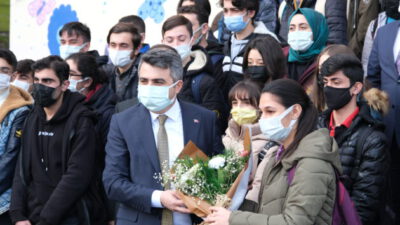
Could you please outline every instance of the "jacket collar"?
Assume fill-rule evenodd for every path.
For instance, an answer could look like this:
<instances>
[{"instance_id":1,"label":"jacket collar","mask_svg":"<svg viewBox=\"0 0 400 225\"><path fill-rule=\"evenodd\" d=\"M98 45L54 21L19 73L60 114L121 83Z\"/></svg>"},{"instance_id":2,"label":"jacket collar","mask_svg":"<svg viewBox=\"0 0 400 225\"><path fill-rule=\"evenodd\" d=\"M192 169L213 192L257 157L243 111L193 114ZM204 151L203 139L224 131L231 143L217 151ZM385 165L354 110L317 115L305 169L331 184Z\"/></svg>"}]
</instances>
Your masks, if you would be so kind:
<instances>
[{"instance_id":1,"label":"jacket collar","mask_svg":"<svg viewBox=\"0 0 400 225\"><path fill-rule=\"evenodd\" d=\"M32 97L26 92L14 86L10 85L10 91L6 99L0 107L0 123L6 117L9 112L20 107L30 105L33 103Z\"/></svg>"}]
</instances>

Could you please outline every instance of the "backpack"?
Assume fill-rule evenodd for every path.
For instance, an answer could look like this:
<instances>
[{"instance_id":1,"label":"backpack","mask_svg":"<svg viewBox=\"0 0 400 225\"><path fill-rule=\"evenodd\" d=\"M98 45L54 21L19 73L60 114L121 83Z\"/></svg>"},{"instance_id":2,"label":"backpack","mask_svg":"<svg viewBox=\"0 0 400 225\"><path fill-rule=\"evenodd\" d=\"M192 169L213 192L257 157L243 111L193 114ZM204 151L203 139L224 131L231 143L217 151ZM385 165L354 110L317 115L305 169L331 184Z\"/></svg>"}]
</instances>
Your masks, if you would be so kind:
<instances>
[{"instance_id":1,"label":"backpack","mask_svg":"<svg viewBox=\"0 0 400 225\"><path fill-rule=\"evenodd\" d=\"M344 185L340 180L338 172L334 168L336 179L336 196L333 213L332 220L332 225L362 225L361 221L358 214L354 204L350 197L350 196ZM296 165L289 170L288 175L288 181L289 187L292 182L296 171Z\"/></svg>"}]
</instances>

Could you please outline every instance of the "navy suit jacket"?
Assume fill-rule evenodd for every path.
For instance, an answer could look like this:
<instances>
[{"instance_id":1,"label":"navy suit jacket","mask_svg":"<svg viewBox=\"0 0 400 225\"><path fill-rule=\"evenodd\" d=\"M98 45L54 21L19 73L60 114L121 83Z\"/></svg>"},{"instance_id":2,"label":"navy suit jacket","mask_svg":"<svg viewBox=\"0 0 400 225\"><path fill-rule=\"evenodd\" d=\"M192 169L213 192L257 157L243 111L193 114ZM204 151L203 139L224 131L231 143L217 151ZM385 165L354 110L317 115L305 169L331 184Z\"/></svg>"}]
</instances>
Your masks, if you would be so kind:
<instances>
[{"instance_id":1,"label":"navy suit jacket","mask_svg":"<svg viewBox=\"0 0 400 225\"><path fill-rule=\"evenodd\" d=\"M396 21L381 27L377 32L376 38L374 39L373 46L370 56L368 65L367 78L371 83L373 87L376 87L388 93L390 102L390 106L389 113L385 116L384 121L386 128L385 132L390 142L394 134L398 144L400 144L400 83L399 74L397 70L396 63L394 59L393 50L394 45L400 25L400 21Z\"/></svg>"},{"instance_id":2,"label":"navy suit jacket","mask_svg":"<svg viewBox=\"0 0 400 225\"><path fill-rule=\"evenodd\" d=\"M161 209L151 207L151 197L154 190L163 190L162 186L153 176L161 172L150 113L141 103L120 113L114 115L111 122L106 149L106 166L103 175L103 180L106 192L110 199L121 203L116 218L118 225L142 224L143 225L157 225L161 224ZM210 156L222 152L223 148L221 136L216 124L216 117L215 113L198 106L180 101L183 125L184 141L185 145L191 140L206 154Z\"/></svg>"}]
</instances>

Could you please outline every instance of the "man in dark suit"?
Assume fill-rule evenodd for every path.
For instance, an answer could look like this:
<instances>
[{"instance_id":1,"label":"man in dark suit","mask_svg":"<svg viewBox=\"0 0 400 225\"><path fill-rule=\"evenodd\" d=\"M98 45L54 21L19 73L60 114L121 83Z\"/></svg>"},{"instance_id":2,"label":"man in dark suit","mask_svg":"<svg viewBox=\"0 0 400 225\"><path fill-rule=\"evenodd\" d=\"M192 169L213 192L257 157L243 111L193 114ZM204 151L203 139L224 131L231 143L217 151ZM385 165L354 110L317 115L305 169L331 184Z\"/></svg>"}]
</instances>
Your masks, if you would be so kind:
<instances>
[{"instance_id":1,"label":"man in dark suit","mask_svg":"<svg viewBox=\"0 0 400 225\"><path fill-rule=\"evenodd\" d=\"M400 64L400 20L386 25L379 29L375 38L368 65L367 78L374 88L376 87L388 93L390 101L390 106L388 114L385 116L384 121L386 128L385 132L387 136L391 154L390 187L392 196L391 198L396 215L396 225L400 223L400 148Z\"/></svg>"},{"instance_id":2,"label":"man in dark suit","mask_svg":"<svg viewBox=\"0 0 400 225\"><path fill-rule=\"evenodd\" d=\"M166 49L152 49L143 55L139 67L139 81L138 94L139 104L113 116L111 123L106 150L106 166L103 176L104 185L109 198L121 203L116 217L117 225L141 224L145 225L176 224L192 224L188 210L173 190L164 190L159 181L155 180L154 175L161 173L161 164L171 166L185 145L191 140L206 154L210 156L221 152L223 148L219 131L216 125L216 114L199 106L176 100L177 95L182 87L182 76L183 72L181 58L176 52Z\"/></svg>"}]
</instances>

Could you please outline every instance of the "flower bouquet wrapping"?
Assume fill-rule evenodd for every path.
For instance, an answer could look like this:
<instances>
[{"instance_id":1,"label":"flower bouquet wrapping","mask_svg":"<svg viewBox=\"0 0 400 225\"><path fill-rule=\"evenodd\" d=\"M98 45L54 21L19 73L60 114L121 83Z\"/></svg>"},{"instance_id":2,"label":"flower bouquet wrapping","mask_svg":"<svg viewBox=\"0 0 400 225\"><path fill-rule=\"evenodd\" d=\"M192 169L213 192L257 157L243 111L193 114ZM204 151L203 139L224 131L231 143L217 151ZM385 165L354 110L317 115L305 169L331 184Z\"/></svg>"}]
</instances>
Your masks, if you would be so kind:
<instances>
[{"instance_id":1,"label":"flower bouquet wrapping","mask_svg":"<svg viewBox=\"0 0 400 225\"><path fill-rule=\"evenodd\" d=\"M163 174L159 178L164 183L169 182L173 188L177 190L179 196L191 212L199 217L203 218L210 214L210 206L220 206L234 210L238 209L244 199L248 189L248 185L250 174L252 167L250 129L245 133L243 150L239 152L232 150L226 149L223 154L217 155L210 159L199 149L191 141L187 144L180 154L170 170L163 166Z\"/></svg>"}]
</instances>

